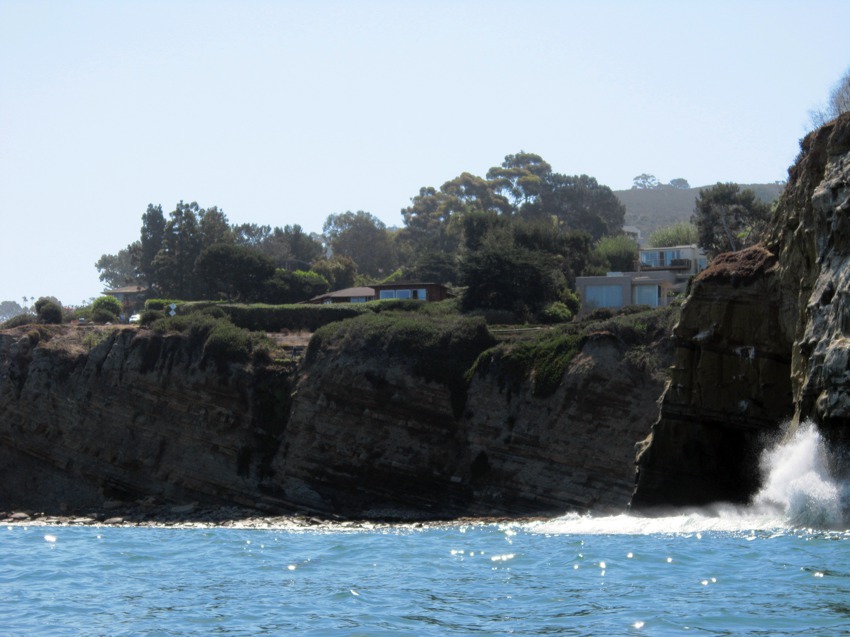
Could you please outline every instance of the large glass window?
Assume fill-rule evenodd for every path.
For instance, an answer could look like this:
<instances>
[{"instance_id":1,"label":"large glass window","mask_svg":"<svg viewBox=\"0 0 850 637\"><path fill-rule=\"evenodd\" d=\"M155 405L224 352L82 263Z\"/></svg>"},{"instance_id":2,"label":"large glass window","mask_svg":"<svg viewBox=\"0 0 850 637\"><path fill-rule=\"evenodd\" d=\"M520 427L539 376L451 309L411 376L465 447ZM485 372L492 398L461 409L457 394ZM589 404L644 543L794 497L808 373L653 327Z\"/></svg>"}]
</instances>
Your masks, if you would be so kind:
<instances>
[{"instance_id":1,"label":"large glass window","mask_svg":"<svg viewBox=\"0 0 850 637\"><path fill-rule=\"evenodd\" d=\"M585 301L588 306L592 308L623 307L622 288L620 285L588 285L585 289Z\"/></svg>"},{"instance_id":2,"label":"large glass window","mask_svg":"<svg viewBox=\"0 0 850 637\"><path fill-rule=\"evenodd\" d=\"M412 293L409 289L407 290L396 290L396 298L403 299L409 299L412 297Z\"/></svg>"},{"instance_id":3,"label":"large glass window","mask_svg":"<svg viewBox=\"0 0 850 637\"><path fill-rule=\"evenodd\" d=\"M382 290L381 289L379 298L382 300L385 299L391 299L396 298L396 291L394 290Z\"/></svg>"},{"instance_id":4,"label":"large glass window","mask_svg":"<svg viewBox=\"0 0 850 637\"><path fill-rule=\"evenodd\" d=\"M633 288L633 303L639 305L646 305L657 308L659 300L659 285L638 285Z\"/></svg>"}]
</instances>

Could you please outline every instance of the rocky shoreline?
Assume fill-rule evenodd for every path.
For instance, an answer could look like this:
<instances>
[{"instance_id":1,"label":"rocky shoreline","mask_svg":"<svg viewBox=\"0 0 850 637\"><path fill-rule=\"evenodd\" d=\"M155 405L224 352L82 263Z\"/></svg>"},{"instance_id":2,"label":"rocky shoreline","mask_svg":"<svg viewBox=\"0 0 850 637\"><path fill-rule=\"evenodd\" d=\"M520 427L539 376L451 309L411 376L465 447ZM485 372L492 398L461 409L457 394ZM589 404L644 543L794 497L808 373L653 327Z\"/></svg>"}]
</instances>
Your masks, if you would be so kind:
<instances>
[{"instance_id":1,"label":"rocky shoreline","mask_svg":"<svg viewBox=\"0 0 850 637\"><path fill-rule=\"evenodd\" d=\"M192 529L217 528L299 531L331 531L338 532L398 528L423 528L512 524L547 520L552 518L535 516L513 517L465 517L441 520L410 520L403 516L369 520L354 520L331 516L301 514L271 515L255 510L229 506L205 507L190 504L175 506L159 506L142 510L138 507L115 509L105 509L82 514L51 514L35 511L0 511L0 525L40 527L138 527Z\"/></svg>"}]
</instances>

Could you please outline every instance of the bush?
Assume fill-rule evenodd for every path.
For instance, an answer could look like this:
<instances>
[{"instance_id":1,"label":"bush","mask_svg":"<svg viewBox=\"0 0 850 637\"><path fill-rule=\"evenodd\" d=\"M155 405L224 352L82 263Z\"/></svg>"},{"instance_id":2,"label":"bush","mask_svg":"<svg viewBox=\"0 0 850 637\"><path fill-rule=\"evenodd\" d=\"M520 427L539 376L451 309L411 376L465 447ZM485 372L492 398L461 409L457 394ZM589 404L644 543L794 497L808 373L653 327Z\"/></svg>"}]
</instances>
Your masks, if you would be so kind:
<instances>
[{"instance_id":1,"label":"bush","mask_svg":"<svg viewBox=\"0 0 850 637\"><path fill-rule=\"evenodd\" d=\"M148 299L145 303L145 310L154 310L163 311L172 304L179 305L183 303L183 301L170 299Z\"/></svg>"},{"instance_id":2,"label":"bush","mask_svg":"<svg viewBox=\"0 0 850 637\"><path fill-rule=\"evenodd\" d=\"M500 347L496 356L481 357L474 368L486 370L489 365L489 360L498 360L501 373L516 386L533 378L533 395L542 398L552 395L557 389L572 359L580 350L587 338L583 334L569 333L553 333L534 341L517 343Z\"/></svg>"},{"instance_id":3,"label":"bush","mask_svg":"<svg viewBox=\"0 0 850 637\"><path fill-rule=\"evenodd\" d=\"M35 303L36 312L39 322L47 324L61 324L63 320L63 311L61 305L55 300L51 298L43 297Z\"/></svg>"},{"instance_id":4,"label":"bush","mask_svg":"<svg viewBox=\"0 0 850 637\"><path fill-rule=\"evenodd\" d=\"M172 331L180 332L188 338L191 347L201 349L203 360L215 362L221 369L230 363L245 363L256 353L267 353L270 346L265 334L258 334L236 326L226 317L215 317L203 310L193 313L162 318L152 323L153 329L161 333ZM143 317L143 322L147 320L147 315L155 313L148 310Z\"/></svg>"},{"instance_id":5,"label":"bush","mask_svg":"<svg viewBox=\"0 0 850 637\"><path fill-rule=\"evenodd\" d=\"M555 302L550 304L540 312L538 318L541 323L549 324L569 322L572 318L573 314L567 306L567 305L561 302Z\"/></svg>"},{"instance_id":6,"label":"bush","mask_svg":"<svg viewBox=\"0 0 850 637\"><path fill-rule=\"evenodd\" d=\"M29 325L35 323L38 319L38 317L31 313L27 312L15 316L9 319L0 325L0 328L5 329L9 329L25 325Z\"/></svg>"},{"instance_id":7,"label":"bush","mask_svg":"<svg viewBox=\"0 0 850 637\"><path fill-rule=\"evenodd\" d=\"M122 306L118 299L109 295L103 295L94 300L91 307L93 317L101 310L105 310L117 318L122 312Z\"/></svg>"},{"instance_id":8,"label":"bush","mask_svg":"<svg viewBox=\"0 0 850 637\"><path fill-rule=\"evenodd\" d=\"M94 309L91 313L91 321L98 324L113 323L118 322L118 316L105 307L101 307L97 309Z\"/></svg>"}]
</instances>

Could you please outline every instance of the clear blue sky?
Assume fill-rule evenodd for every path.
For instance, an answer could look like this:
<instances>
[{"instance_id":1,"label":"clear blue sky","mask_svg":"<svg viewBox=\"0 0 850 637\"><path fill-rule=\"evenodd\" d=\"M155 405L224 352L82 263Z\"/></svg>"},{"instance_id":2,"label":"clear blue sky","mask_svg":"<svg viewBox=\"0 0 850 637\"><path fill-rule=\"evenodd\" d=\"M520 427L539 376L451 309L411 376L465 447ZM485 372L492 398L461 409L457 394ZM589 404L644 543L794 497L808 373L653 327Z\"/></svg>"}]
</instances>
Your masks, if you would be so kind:
<instances>
[{"instance_id":1,"label":"clear blue sky","mask_svg":"<svg viewBox=\"0 0 850 637\"><path fill-rule=\"evenodd\" d=\"M142 215L149 203L161 204L167 214L180 199L223 209L232 223L296 224L317 232L329 214L364 209L391 225L401 225L400 211L423 186L437 186L465 171L481 174L519 150L540 154L559 173L589 175L616 190L630 187L635 176L646 171L664 182L683 176L693 187L724 181L759 183L784 179L808 125L808 111L819 106L850 64L850 2L842 0L700 2L512 1L148 1L0 0L0 301L53 294L66 304L79 304L102 291L94 264L102 253L114 253L138 238Z\"/></svg>"}]
</instances>

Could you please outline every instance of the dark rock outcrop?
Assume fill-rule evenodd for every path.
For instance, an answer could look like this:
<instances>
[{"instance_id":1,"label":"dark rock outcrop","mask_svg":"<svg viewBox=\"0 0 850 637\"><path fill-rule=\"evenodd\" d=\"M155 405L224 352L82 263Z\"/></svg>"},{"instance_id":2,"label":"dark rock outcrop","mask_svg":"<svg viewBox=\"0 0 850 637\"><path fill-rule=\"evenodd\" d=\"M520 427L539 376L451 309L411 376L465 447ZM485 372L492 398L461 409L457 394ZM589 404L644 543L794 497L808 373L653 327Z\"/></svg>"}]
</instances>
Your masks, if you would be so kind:
<instances>
[{"instance_id":1,"label":"dark rock outcrop","mask_svg":"<svg viewBox=\"0 0 850 637\"><path fill-rule=\"evenodd\" d=\"M200 365L200 350L182 336L163 336L136 328L106 329L44 326L38 331L0 333L0 507L23 507L49 510L98 508L106 501L123 502L146 501L228 503L253 506L264 503L256 484L266 476L287 422L291 375L286 369L233 367L224 375L214 366Z\"/></svg>"},{"instance_id":2,"label":"dark rock outcrop","mask_svg":"<svg viewBox=\"0 0 850 637\"><path fill-rule=\"evenodd\" d=\"M649 334L602 332L585 338L553 392L541 397L534 376L504 372L504 348L492 350L489 362L460 387L454 369L445 374L434 366L458 364L448 351L420 352L429 365L397 351L331 340L317 346L304 365L282 363L216 365L205 362L199 345L182 335L159 335L143 328L40 327L0 332L0 509L20 508L70 512L157 504L173 512L176 505L252 507L271 512L303 512L350 517L436 519L461 516L553 514L596 507L624 510L633 483L631 463L635 443L646 435L654 418L670 354L663 328ZM480 349L467 348L463 365L471 365ZM652 352L651 363L635 354Z\"/></svg>"},{"instance_id":3,"label":"dark rock outcrop","mask_svg":"<svg viewBox=\"0 0 850 637\"><path fill-rule=\"evenodd\" d=\"M746 501L758 487L757 454L784 422L790 422L791 430L807 419L814 420L834 445L846 447L850 440L850 376L848 362L850 323L847 318L850 276L850 114L846 114L805 138L800 156L789 172L789 180L763 246L720 256L695 281L674 333L676 352L670 383L663 396L660 417L638 458L638 480L632 506L639 509L662 505L704 504L715 500Z\"/></svg>"}]
</instances>

